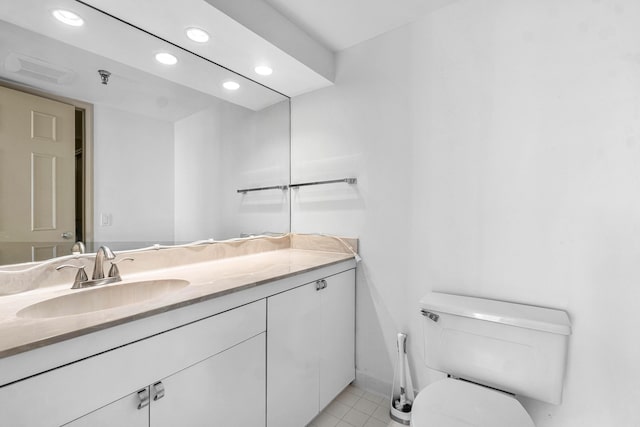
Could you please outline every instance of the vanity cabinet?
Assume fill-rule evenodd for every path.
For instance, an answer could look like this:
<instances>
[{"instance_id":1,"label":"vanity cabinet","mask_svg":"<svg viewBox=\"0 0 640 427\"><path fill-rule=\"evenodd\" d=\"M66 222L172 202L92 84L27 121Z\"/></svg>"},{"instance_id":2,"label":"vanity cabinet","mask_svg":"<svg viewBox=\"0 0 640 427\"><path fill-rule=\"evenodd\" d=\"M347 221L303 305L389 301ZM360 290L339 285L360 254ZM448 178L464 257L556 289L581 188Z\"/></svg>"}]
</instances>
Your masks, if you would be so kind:
<instances>
[{"instance_id":1,"label":"vanity cabinet","mask_svg":"<svg viewBox=\"0 0 640 427\"><path fill-rule=\"evenodd\" d=\"M73 357L21 377L0 387L0 425L15 427L65 426L70 427L159 427L223 425L227 427L302 427L315 417L355 376L354 358L355 328L355 262L348 260L269 282L243 290L110 327L60 343ZM56 356L56 349L41 347L38 359ZM90 350L83 345L94 346L96 342L108 343L100 350Z\"/></svg>"},{"instance_id":2,"label":"vanity cabinet","mask_svg":"<svg viewBox=\"0 0 640 427\"><path fill-rule=\"evenodd\" d=\"M351 269L278 294L267 298L267 322L268 326L267 349L267 427L299 427L307 424L355 378L355 270Z\"/></svg>"},{"instance_id":3,"label":"vanity cabinet","mask_svg":"<svg viewBox=\"0 0 640 427\"><path fill-rule=\"evenodd\" d=\"M142 426L211 425L213 419L226 426L259 426L265 424L265 329L266 303L264 299L257 301L52 370L0 388L0 424L15 427L59 426L70 422L70 426ZM150 401L148 406L138 409L140 401L138 391L149 389ZM160 382L164 389L164 397L156 397L158 388L153 385ZM248 405L258 410L247 411Z\"/></svg>"},{"instance_id":4,"label":"vanity cabinet","mask_svg":"<svg viewBox=\"0 0 640 427\"><path fill-rule=\"evenodd\" d=\"M265 410L265 333L261 334L140 390L65 425L69 427L110 427L115 426L138 427L173 427L181 425L193 427L214 425L237 426L263 426Z\"/></svg>"}]
</instances>

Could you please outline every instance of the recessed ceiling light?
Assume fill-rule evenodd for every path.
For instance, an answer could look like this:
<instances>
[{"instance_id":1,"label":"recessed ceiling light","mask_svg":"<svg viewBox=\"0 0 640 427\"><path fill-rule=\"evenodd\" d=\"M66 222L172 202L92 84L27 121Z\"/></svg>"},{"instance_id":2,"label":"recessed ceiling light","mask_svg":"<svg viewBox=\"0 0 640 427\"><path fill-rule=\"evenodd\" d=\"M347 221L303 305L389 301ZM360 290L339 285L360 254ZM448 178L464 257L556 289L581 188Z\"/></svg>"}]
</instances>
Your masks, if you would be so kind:
<instances>
[{"instance_id":1,"label":"recessed ceiling light","mask_svg":"<svg viewBox=\"0 0 640 427\"><path fill-rule=\"evenodd\" d=\"M169 53L163 52L155 54L155 59L159 62L165 65L175 65L178 61L178 59L173 55Z\"/></svg>"},{"instance_id":2,"label":"recessed ceiling light","mask_svg":"<svg viewBox=\"0 0 640 427\"><path fill-rule=\"evenodd\" d=\"M195 27L191 27L186 29L186 34L190 40L200 43L204 43L207 42L210 38L209 34L205 31L202 29Z\"/></svg>"},{"instance_id":3,"label":"recessed ceiling light","mask_svg":"<svg viewBox=\"0 0 640 427\"><path fill-rule=\"evenodd\" d=\"M257 74L265 76L271 75L273 71L269 66L263 65L259 65L261 66L256 66L255 69L254 69Z\"/></svg>"},{"instance_id":4,"label":"recessed ceiling light","mask_svg":"<svg viewBox=\"0 0 640 427\"><path fill-rule=\"evenodd\" d=\"M235 90L239 89L240 85L237 82L233 81L228 81L223 83L223 87L228 90Z\"/></svg>"},{"instance_id":5,"label":"recessed ceiling light","mask_svg":"<svg viewBox=\"0 0 640 427\"><path fill-rule=\"evenodd\" d=\"M84 21L81 17L74 13L70 11L61 9L57 9L52 12L52 14L55 18L61 22L68 25L78 27L83 25Z\"/></svg>"}]
</instances>

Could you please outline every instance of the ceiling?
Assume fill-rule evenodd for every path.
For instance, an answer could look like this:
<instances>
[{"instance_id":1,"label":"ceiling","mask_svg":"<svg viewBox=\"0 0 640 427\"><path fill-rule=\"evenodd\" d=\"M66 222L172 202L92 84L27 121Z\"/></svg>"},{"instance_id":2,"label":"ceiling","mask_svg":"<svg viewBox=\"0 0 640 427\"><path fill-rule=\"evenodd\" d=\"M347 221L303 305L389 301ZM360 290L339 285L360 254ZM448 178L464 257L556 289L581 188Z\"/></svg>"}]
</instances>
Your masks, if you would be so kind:
<instances>
[{"instance_id":1,"label":"ceiling","mask_svg":"<svg viewBox=\"0 0 640 427\"><path fill-rule=\"evenodd\" d=\"M195 0L136 0L83 0L97 7L175 43L183 46L183 28L189 25L197 25L210 31L214 40L206 46L188 46L195 52L286 95L295 96L331 85L335 71L334 52L344 49L411 22L430 12L453 3L459 0ZM268 77L257 76L252 69L260 62L268 63L275 71Z\"/></svg>"},{"instance_id":2,"label":"ceiling","mask_svg":"<svg viewBox=\"0 0 640 427\"><path fill-rule=\"evenodd\" d=\"M191 115L221 101L216 97L119 62L86 50L75 47L52 38L0 20L0 78L20 86L26 86L50 94L123 110L143 116L172 122ZM108 85L103 85L97 70L106 68L111 74Z\"/></svg>"},{"instance_id":3,"label":"ceiling","mask_svg":"<svg viewBox=\"0 0 640 427\"><path fill-rule=\"evenodd\" d=\"M342 50L401 26L413 21L425 14L453 3L458 0L264 0L322 44L334 51Z\"/></svg>"},{"instance_id":4,"label":"ceiling","mask_svg":"<svg viewBox=\"0 0 640 427\"><path fill-rule=\"evenodd\" d=\"M434 10L450 4L458 0L180 0L82 0L85 2L226 67L197 73L182 66L200 59L180 51L172 53L178 55L180 67L171 72L171 79L189 88L202 91L252 109L259 109L272 102L264 103L251 95L250 87L264 85L288 96L294 96L331 85L335 71L335 52L349 47L406 24ZM102 15L74 0L22 0L18 2L0 1L0 18L22 27L51 37L78 48L99 53L106 57L167 79L168 70L149 60L150 56L132 49L122 49L122 46L134 46L122 29L106 29L94 15ZM79 12L87 21L87 25L78 30L59 29L60 23L54 23L49 13L41 14L42 10L52 10L60 7ZM241 90L232 94L222 91L216 81L226 78L231 69L246 77ZM212 36L212 41L202 44L195 44L186 39L183 31L190 26L204 27ZM148 37L135 45L146 46L148 52L159 49L156 38ZM253 67L262 64L270 65L274 71L271 76L258 76ZM14 39L13 48L19 44Z\"/></svg>"},{"instance_id":5,"label":"ceiling","mask_svg":"<svg viewBox=\"0 0 640 427\"><path fill-rule=\"evenodd\" d=\"M332 76L325 76L319 69L300 59L297 53L282 47L280 40L272 40L273 34L262 35L260 29L254 25L263 23L262 14L269 11L255 11L262 5L268 5L262 0L135 0L81 0L88 4L217 63L227 68L288 96L293 96L330 85ZM184 30L192 26L204 29L211 35L211 41L201 44L193 43L185 37ZM269 65L274 71L272 75L262 76L255 74L254 67L263 64ZM322 54L308 44L303 44L304 49L313 51L315 57ZM302 41L298 35L291 33L287 37ZM255 22L247 22L247 18L255 18ZM66 0L42 0L60 2ZM326 50L323 46L316 42L319 47ZM23 3L19 0L11 3ZM265 24L272 24L271 19Z\"/></svg>"},{"instance_id":6,"label":"ceiling","mask_svg":"<svg viewBox=\"0 0 640 427\"><path fill-rule=\"evenodd\" d=\"M133 27L73 0L21 0L16 2L0 1L0 77L19 83L34 86L51 93L94 103L122 105L122 100L129 100L124 104L131 108L137 103L132 100L148 100L151 105L158 103L160 117L171 119L182 117L202 105L204 100L218 98L256 111L284 100L283 96L239 75L188 53ZM25 68L17 63L27 64L27 68L40 67L65 69L70 78L53 84L24 73ZM53 18L51 11L59 8L73 11L84 19L85 25L78 27L64 25ZM175 67L164 66L153 58L157 52L170 52L179 59ZM112 73L108 87L100 83L97 69L104 69ZM242 90L228 91L221 84L231 79L240 84ZM205 4L207 10L214 9Z\"/></svg>"}]
</instances>

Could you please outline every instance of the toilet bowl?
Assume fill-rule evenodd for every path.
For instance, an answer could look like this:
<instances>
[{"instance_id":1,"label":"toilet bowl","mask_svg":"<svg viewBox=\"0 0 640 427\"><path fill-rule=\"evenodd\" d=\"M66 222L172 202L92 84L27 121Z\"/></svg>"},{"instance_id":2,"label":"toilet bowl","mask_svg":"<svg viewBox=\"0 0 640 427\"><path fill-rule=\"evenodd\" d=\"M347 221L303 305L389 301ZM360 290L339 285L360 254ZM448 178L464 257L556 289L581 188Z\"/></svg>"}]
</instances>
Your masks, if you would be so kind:
<instances>
[{"instance_id":1,"label":"toilet bowl","mask_svg":"<svg viewBox=\"0 0 640 427\"><path fill-rule=\"evenodd\" d=\"M515 396L523 396L554 404L561 403L568 342L571 329L567 314L560 310L480 298L432 292L420 301L423 323L424 364L429 368L447 374L447 378L432 383L419 392L412 406L411 427L535 427L534 422Z\"/></svg>"},{"instance_id":2,"label":"toilet bowl","mask_svg":"<svg viewBox=\"0 0 640 427\"><path fill-rule=\"evenodd\" d=\"M418 427L429 427L433 426L446 427L534 427L534 423L524 408L512 395L465 381L457 379L449 378L435 382L420 392L414 402L412 409L411 426Z\"/></svg>"}]
</instances>

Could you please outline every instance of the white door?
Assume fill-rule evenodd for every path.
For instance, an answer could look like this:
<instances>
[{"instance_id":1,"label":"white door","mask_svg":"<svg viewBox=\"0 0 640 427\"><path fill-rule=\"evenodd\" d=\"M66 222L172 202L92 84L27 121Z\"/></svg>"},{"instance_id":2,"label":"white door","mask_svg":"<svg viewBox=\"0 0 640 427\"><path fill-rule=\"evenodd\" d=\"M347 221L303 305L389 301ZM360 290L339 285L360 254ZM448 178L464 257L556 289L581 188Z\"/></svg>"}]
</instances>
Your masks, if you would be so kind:
<instances>
[{"instance_id":1,"label":"white door","mask_svg":"<svg viewBox=\"0 0 640 427\"><path fill-rule=\"evenodd\" d=\"M75 108L70 105L0 86L0 242L63 242L74 238L75 218ZM42 250L42 245L34 244L35 248Z\"/></svg>"},{"instance_id":2,"label":"white door","mask_svg":"<svg viewBox=\"0 0 640 427\"><path fill-rule=\"evenodd\" d=\"M112 427L116 426L121 427L149 427L149 405L140 408L140 397L137 392L125 397L64 425L64 427ZM147 386L146 390L148 393L149 389Z\"/></svg>"},{"instance_id":3,"label":"white door","mask_svg":"<svg viewBox=\"0 0 640 427\"><path fill-rule=\"evenodd\" d=\"M248 427L264 427L266 408L266 371L265 350L266 340L264 332L237 345L162 380L160 384L165 394L159 399L154 401L155 393L153 384L151 394L150 427L172 427L183 426L196 427L203 426Z\"/></svg>"},{"instance_id":4,"label":"white door","mask_svg":"<svg viewBox=\"0 0 640 427\"><path fill-rule=\"evenodd\" d=\"M320 410L324 409L345 387L355 379L355 270L349 270L325 279L326 285L319 293L321 301L320 373Z\"/></svg>"},{"instance_id":5,"label":"white door","mask_svg":"<svg viewBox=\"0 0 640 427\"><path fill-rule=\"evenodd\" d=\"M318 398L319 378L320 324L320 299L314 282L274 296L267 299L267 362L267 427L301 427L310 422L319 412Z\"/></svg>"}]
</instances>

